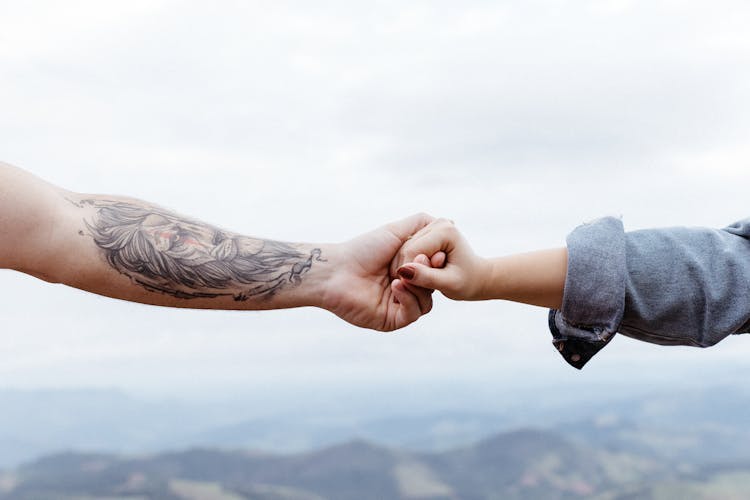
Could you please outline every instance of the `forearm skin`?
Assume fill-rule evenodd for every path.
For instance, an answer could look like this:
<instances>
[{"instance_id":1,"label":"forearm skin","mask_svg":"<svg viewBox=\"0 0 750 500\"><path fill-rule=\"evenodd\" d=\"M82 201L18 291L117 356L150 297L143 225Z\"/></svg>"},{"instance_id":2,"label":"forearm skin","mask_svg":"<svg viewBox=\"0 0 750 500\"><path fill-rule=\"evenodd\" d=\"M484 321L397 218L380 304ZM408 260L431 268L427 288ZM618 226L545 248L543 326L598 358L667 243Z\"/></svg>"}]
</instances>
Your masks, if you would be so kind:
<instances>
[{"instance_id":1,"label":"forearm skin","mask_svg":"<svg viewBox=\"0 0 750 500\"><path fill-rule=\"evenodd\" d=\"M305 306L323 306L325 287L338 254L336 245L291 244L240 235L175 213L163 208L135 199L115 196L84 195L60 189L18 169L0 164L0 179L4 184L0 199L3 227L0 255L2 266L30 274L51 282L61 283L105 296L161 306L220 309L272 309Z\"/></svg>"},{"instance_id":2,"label":"forearm skin","mask_svg":"<svg viewBox=\"0 0 750 500\"><path fill-rule=\"evenodd\" d=\"M559 308L562 302L567 268L567 250L565 247L487 259L485 266L485 284L482 288L480 300L493 299L500 299L551 308Z\"/></svg>"}]
</instances>

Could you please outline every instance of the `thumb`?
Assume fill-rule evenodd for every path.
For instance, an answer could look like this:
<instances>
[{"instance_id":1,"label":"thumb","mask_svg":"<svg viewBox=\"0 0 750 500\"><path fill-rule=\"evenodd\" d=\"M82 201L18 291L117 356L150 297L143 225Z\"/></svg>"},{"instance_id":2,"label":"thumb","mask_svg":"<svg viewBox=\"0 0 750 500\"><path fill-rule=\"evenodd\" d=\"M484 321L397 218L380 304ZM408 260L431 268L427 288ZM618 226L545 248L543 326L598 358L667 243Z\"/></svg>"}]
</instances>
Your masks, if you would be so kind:
<instances>
[{"instance_id":1,"label":"thumb","mask_svg":"<svg viewBox=\"0 0 750 500\"><path fill-rule=\"evenodd\" d=\"M415 262L404 265L398 268L397 273L406 283L420 287L433 289L442 290L447 283L446 271L443 269L437 269Z\"/></svg>"}]
</instances>

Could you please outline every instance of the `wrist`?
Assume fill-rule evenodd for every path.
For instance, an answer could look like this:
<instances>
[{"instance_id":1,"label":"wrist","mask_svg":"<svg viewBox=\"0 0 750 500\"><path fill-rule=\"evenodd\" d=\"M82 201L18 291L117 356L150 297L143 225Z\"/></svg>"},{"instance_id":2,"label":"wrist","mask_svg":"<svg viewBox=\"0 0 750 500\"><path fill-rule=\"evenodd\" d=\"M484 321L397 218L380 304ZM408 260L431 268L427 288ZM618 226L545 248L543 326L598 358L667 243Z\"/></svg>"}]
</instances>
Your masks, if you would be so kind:
<instances>
[{"instance_id":1,"label":"wrist","mask_svg":"<svg viewBox=\"0 0 750 500\"><path fill-rule=\"evenodd\" d=\"M478 257L477 261L475 274L476 278L477 288L473 296L468 300L488 300L496 298L497 292L497 286L499 281L498 276L500 270L497 262L493 259Z\"/></svg>"},{"instance_id":2,"label":"wrist","mask_svg":"<svg viewBox=\"0 0 750 500\"><path fill-rule=\"evenodd\" d=\"M320 249L320 257L314 261L310 271L298 288L300 295L301 306L311 306L320 308L329 309L328 305L332 281L336 273L336 269L341 260L340 257L341 250L339 244L324 244L320 245L306 245L311 251L315 249Z\"/></svg>"},{"instance_id":3,"label":"wrist","mask_svg":"<svg viewBox=\"0 0 750 500\"><path fill-rule=\"evenodd\" d=\"M363 271L359 267L357 256L358 252L349 241L344 243L327 245L325 252L326 258L325 266L317 280L317 290L313 305L329 311L341 317L351 313L352 301L361 294L362 280L358 275ZM371 286L368 282L365 286Z\"/></svg>"}]
</instances>

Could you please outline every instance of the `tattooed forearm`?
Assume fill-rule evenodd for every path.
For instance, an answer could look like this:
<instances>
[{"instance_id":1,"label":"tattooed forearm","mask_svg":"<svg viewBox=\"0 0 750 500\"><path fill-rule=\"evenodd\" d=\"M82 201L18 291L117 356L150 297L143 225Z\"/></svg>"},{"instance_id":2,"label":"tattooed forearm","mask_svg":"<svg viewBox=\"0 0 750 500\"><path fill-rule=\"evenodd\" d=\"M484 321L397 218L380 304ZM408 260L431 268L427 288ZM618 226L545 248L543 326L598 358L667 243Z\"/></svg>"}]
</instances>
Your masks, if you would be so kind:
<instances>
[{"instance_id":1,"label":"tattooed forearm","mask_svg":"<svg viewBox=\"0 0 750 500\"><path fill-rule=\"evenodd\" d=\"M230 296L239 302L254 297L269 297L286 286L299 284L315 262L324 261L319 248L303 251L291 244L247 237L227 232L201 222L189 219L156 207L127 202L87 199L72 203L81 208L93 208L84 219L85 226L96 245L100 248L110 266L147 290L166 294L183 299Z\"/></svg>"}]
</instances>

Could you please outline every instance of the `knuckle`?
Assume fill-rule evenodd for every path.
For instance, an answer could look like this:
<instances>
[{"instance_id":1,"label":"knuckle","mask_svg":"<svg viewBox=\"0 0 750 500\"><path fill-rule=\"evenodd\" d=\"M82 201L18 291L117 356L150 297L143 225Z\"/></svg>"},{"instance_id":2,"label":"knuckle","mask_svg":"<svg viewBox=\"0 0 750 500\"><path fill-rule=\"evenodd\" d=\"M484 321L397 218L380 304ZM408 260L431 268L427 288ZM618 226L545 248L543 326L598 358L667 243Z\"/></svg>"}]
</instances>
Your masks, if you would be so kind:
<instances>
[{"instance_id":1,"label":"knuckle","mask_svg":"<svg viewBox=\"0 0 750 500\"><path fill-rule=\"evenodd\" d=\"M407 263L412 263L418 254L416 251L412 250L408 250L406 251L400 255L401 259L400 265L409 264Z\"/></svg>"},{"instance_id":2,"label":"knuckle","mask_svg":"<svg viewBox=\"0 0 750 500\"><path fill-rule=\"evenodd\" d=\"M460 234L458 230L455 225L449 224L451 225L447 225L442 228L442 232L445 237L452 239L456 237Z\"/></svg>"},{"instance_id":3,"label":"knuckle","mask_svg":"<svg viewBox=\"0 0 750 500\"><path fill-rule=\"evenodd\" d=\"M435 225L442 231L455 231L456 229L455 223L451 220L450 220L443 218L439 220L439 222Z\"/></svg>"},{"instance_id":4,"label":"knuckle","mask_svg":"<svg viewBox=\"0 0 750 500\"><path fill-rule=\"evenodd\" d=\"M399 250L395 256L393 260L394 264L398 267L404 263L408 262L411 253L413 253L407 245L408 244L404 244Z\"/></svg>"},{"instance_id":5,"label":"knuckle","mask_svg":"<svg viewBox=\"0 0 750 500\"><path fill-rule=\"evenodd\" d=\"M434 221L435 218L429 214L423 211L417 212L414 216L420 220L430 222Z\"/></svg>"}]
</instances>

